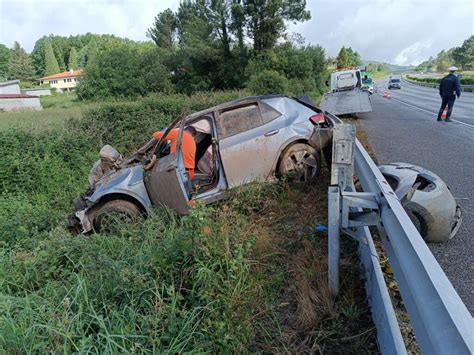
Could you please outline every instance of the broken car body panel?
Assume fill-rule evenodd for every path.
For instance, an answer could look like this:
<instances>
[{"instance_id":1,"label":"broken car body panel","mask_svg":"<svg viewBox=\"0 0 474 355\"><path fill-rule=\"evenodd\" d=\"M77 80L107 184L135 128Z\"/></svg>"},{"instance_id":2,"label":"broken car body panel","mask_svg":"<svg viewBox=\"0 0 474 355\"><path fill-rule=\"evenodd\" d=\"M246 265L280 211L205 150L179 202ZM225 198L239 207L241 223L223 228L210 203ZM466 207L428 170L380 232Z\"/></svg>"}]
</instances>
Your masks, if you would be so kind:
<instances>
[{"instance_id":1,"label":"broken car body panel","mask_svg":"<svg viewBox=\"0 0 474 355\"><path fill-rule=\"evenodd\" d=\"M448 187L441 178L432 172L421 167L405 163L393 163L378 167L390 184L405 209L425 240L431 242L443 242L452 238L458 231L462 221L462 215L461 208L457 204Z\"/></svg>"}]
</instances>

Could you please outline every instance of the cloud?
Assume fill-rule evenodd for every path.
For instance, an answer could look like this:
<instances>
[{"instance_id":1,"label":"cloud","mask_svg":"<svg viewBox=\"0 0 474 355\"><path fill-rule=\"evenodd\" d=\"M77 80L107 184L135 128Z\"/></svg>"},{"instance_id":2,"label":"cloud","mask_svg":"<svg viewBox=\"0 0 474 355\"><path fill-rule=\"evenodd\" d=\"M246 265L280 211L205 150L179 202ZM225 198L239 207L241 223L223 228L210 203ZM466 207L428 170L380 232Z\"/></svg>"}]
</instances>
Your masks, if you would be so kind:
<instances>
[{"instance_id":1,"label":"cloud","mask_svg":"<svg viewBox=\"0 0 474 355\"><path fill-rule=\"evenodd\" d=\"M292 31L300 31L310 43L319 44L324 47L329 55L336 56L342 46L349 46L360 53L363 59L383 61L400 64L417 64L442 50L461 45L464 40L474 33L473 23L474 3L470 0L453 0L449 2L432 0L368 0L364 1L360 0L349 1L339 0L314 0L307 3L313 17L310 21L292 26Z\"/></svg>"},{"instance_id":2,"label":"cloud","mask_svg":"<svg viewBox=\"0 0 474 355\"><path fill-rule=\"evenodd\" d=\"M470 0L378 0L307 0L308 6L313 18L307 22L289 25L291 31L301 33L310 43L323 45L328 55L336 56L342 46L349 46L360 53L362 58L400 64L417 64L442 50L461 45L464 40L474 33L474 25L472 20L474 12L474 2ZM11 47L15 39L30 52L33 48L35 41L45 35L53 34L67 36L90 32L101 34L107 33L136 40L146 40L146 31L152 25L155 14L169 7L176 11L181 0L21 0L0 0L0 42Z\"/></svg>"},{"instance_id":3,"label":"cloud","mask_svg":"<svg viewBox=\"0 0 474 355\"><path fill-rule=\"evenodd\" d=\"M1 15L0 28L0 42L11 47L16 40L28 51L32 50L37 39L50 34L66 36L90 32L100 34L111 34L136 40L147 40L146 31L152 24L157 13L168 8L177 9L179 5L179 0L162 0L158 1L140 0L33 0L16 1L12 0L0 0L0 11Z\"/></svg>"}]
</instances>

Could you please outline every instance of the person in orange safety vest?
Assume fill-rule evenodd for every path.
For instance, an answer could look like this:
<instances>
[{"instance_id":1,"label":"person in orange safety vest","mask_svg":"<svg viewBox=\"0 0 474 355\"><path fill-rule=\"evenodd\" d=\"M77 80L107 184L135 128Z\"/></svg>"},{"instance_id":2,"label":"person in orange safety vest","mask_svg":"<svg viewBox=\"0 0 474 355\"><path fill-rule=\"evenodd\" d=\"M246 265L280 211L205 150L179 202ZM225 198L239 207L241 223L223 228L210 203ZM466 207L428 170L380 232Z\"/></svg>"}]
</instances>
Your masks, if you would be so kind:
<instances>
[{"instance_id":1,"label":"person in orange safety vest","mask_svg":"<svg viewBox=\"0 0 474 355\"><path fill-rule=\"evenodd\" d=\"M189 126L184 129L181 145L181 149L185 168L191 180L194 175L195 164L196 148L195 138L196 134L196 130L193 126ZM166 139L171 141L170 152L175 153L177 149L177 143L179 135L179 128L173 128L166 137ZM165 133L158 131L153 133L153 138L159 140Z\"/></svg>"}]
</instances>

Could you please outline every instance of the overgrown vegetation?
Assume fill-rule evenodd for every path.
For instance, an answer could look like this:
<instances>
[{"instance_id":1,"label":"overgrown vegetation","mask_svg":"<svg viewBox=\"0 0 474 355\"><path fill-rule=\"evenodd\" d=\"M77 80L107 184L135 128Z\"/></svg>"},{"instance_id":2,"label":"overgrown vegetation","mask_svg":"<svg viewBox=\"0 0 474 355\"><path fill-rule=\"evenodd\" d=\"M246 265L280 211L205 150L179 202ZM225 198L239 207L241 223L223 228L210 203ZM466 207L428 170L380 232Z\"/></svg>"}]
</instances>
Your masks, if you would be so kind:
<instances>
[{"instance_id":1,"label":"overgrown vegetation","mask_svg":"<svg viewBox=\"0 0 474 355\"><path fill-rule=\"evenodd\" d=\"M4 153L0 163L1 194L0 199L0 350L7 353L82 352L236 352L259 351L281 352L302 351L331 352L358 352L375 350L374 335L355 261L351 259L350 245L343 263L344 292L335 303L328 297L325 269L326 234L313 231L315 223L325 223L327 174L314 186L296 186L286 182L250 185L233 192L230 200L214 206L197 206L189 216L178 218L170 211L159 209L146 221L117 226L115 233L72 237L62 225L74 197L86 187L88 171L102 143L111 143L124 153L131 151L148 139L152 131L160 129L180 112L198 110L245 94L238 91L211 94L155 96L132 102L112 102L86 108L82 117L67 120L64 125L45 131L32 131L7 128L0 132L0 142Z\"/></svg>"},{"instance_id":2,"label":"overgrown vegetation","mask_svg":"<svg viewBox=\"0 0 474 355\"><path fill-rule=\"evenodd\" d=\"M418 82L431 83L435 83L439 84L442 78L443 77L422 77L410 75L407 75L407 79L410 80ZM460 81L461 85L474 85L474 76L467 76L463 75L460 77Z\"/></svg>"}]
</instances>

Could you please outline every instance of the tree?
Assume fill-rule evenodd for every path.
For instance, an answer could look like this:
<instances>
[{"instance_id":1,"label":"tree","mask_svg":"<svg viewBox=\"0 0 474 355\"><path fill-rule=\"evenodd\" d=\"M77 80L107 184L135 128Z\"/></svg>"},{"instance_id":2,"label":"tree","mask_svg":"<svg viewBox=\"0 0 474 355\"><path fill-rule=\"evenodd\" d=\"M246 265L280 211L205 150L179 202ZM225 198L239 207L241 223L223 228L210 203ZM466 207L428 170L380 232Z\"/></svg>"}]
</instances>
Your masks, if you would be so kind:
<instances>
[{"instance_id":1,"label":"tree","mask_svg":"<svg viewBox=\"0 0 474 355\"><path fill-rule=\"evenodd\" d=\"M69 54L68 63L68 69L70 70L74 70L78 68L78 55L77 50L73 47L72 47Z\"/></svg>"},{"instance_id":2,"label":"tree","mask_svg":"<svg viewBox=\"0 0 474 355\"><path fill-rule=\"evenodd\" d=\"M98 53L99 52L98 49L97 43L94 39L90 39L92 40L88 43L86 53L86 61L85 65L88 66L93 65L97 59Z\"/></svg>"},{"instance_id":3,"label":"tree","mask_svg":"<svg viewBox=\"0 0 474 355\"><path fill-rule=\"evenodd\" d=\"M343 46L340 51L337 57L337 68L342 68L349 67L351 64L351 59L349 55L348 49L347 49Z\"/></svg>"},{"instance_id":4,"label":"tree","mask_svg":"<svg viewBox=\"0 0 474 355\"><path fill-rule=\"evenodd\" d=\"M173 49L174 44L176 40L177 34L177 19L175 15L172 10L168 9L156 15L154 21L153 26L147 30L147 36L153 40L158 47L169 49Z\"/></svg>"},{"instance_id":5,"label":"tree","mask_svg":"<svg viewBox=\"0 0 474 355\"><path fill-rule=\"evenodd\" d=\"M9 59L10 61L11 52L9 48L2 44L0 44L0 79L1 81L6 80L7 73L8 69Z\"/></svg>"},{"instance_id":6,"label":"tree","mask_svg":"<svg viewBox=\"0 0 474 355\"><path fill-rule=\"evenodd\" d=\"M253 47L256 52L273 48L286 29L285 21L305 21L310 19L310 15L309 11L305 10L306 6L306 0L249 0L244 2L244 6L245 22L248 35L253 39Z\"/></svg>"},{"instance_id":7,"label":"tree","mask_svg":"<svg viewBox=\"0 0 474 355\"><path fill-rule=\"evenodd\" d=\"M45 68L44 75L48 76L49 75L55 74L60 72L60 69L58 63L54 54L52 46L50 41L47 37L44 44L45 46L44 51L45 49Z\"/></svg>"},{"instance_id":8,"label":"tree","mask_svg":"<svg viewBox=\"0 0 474 355\"><path fill-rule=\"evenodd\" d=\"M8 75L7 75L9 79L18 79L24 81L32 81L35 77L35 71L30 58L26 51L22 48L18 42L15 42L12 51L11 49L11 54L8 67Z\"/></svg>"},{"instance_id":9,"label":"tree","mask_svg":"<svg viewBox=\"0 0 474 355\"><path fill-rule=\"evenodd\" d=\"M453 50L452 56L454 60L456 65L460 66L463 70L474 70L474 34L464 41L461 47L458 47Z\"/></svg>"}]
</instances>

